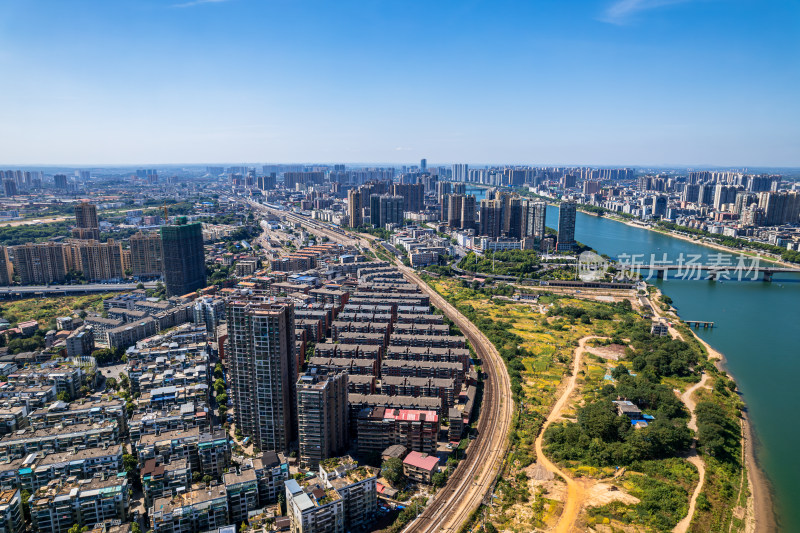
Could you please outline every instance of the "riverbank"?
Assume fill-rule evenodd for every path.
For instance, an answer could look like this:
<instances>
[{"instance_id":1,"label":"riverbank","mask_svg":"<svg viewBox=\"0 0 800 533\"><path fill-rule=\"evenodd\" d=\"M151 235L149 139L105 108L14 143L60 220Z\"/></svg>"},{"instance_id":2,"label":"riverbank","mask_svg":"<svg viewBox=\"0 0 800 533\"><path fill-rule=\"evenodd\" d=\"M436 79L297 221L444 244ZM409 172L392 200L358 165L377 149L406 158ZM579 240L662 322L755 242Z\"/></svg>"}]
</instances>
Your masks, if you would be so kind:
<instances>
[{"instance_id":1,"label":"riverbank","mask_svg":"<svg viewBox=\"0 0 800 533\"><path fill-rule=\"evenodd\" d=\"M674 230L660 230L646 224L640 224L635 221L630 221L621 219L614 217L605 217L629 226L657 233L705 247L738 255L745 255L772 263L784 267L795 268L799 265L763 255L753 251L739 249L708 241L701 239L695 239Z\"/></svg>"},{"instance_id":2,"label":"riverbank","mask_svg":"<svg viewBox=\"0 0 800 533\"><path fill-rule=\"evenodd\" d=\"M778 531L772 488L766 474L759 464L757 459L755 435L746 410L742 414L741 434L745 469L750 493L748 497L745 519L747 533L772 533ZM726 359L723 353L714 348L697 334L693 329L689 328L692 335L707 351L709 359L713 360L716 368L736 381L726 367ZM657 287L656 294L659 301L663 293ZM669 311L678 317L677 311L672 307ZM654 307L659 304L653 302Z\"/></svg>"},{"instance_id":3,"label":"riverbank","mask_svg":"<svg viewBox=\"0 0 800 533\"><path fill-rule=\"evenodd\" d=\"M758 533L764 532L769 533L777 532L778 529L771 485L764 471L758 463L756 451L756 444L755 435L746 410L742 415L742 444L744 449L745 465L750 494L748 498L747 514L752 527L747 530ZM692 330L692 334L706 349L710 358L715 359L715 364L720 371L724 372L733 379L725 367L726 358L721 352L715 349Z\"/></svg>"}]
</instances>

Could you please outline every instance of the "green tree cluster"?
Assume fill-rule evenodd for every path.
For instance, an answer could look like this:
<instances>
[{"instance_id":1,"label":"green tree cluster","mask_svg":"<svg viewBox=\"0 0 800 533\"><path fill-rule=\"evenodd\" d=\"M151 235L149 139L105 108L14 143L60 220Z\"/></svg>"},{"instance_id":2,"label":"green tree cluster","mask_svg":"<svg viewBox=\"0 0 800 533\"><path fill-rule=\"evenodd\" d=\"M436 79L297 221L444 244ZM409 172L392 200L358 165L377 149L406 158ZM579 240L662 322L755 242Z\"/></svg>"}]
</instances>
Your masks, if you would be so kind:
<instances>
[{"instance_id":1,"label":"green tree cluster","mask_svg":"<svg viewBox=\"0 0 800 533\"><path fill-rule=\"evenodd\" d=\"M403 470L403 462L398 458L389 458L381 463L381 475L394 486L398 486L405 481L405 476Z\"/></svg>"},{"instance_id":2,"label":"green tree cluster","mask_svg":"<svg viewBox=\"0 0 800 533\"><path fill-rule=\"evenodd\" d=\"M688 414L683 405L668 387L641 375L634 377L620 371L617 386L609 385L604 387L600 398L590 402L578 410L577 422L566 422L550 426L544 435L549 455L558 461L576 460L594 466L624 466L636 461L673 457L687 448L691 441L692 435L686 424ZM656 417L645 428L635 429L626 415L618 415L616 407L611 401L619 397L627 398Z\"/></svg>"}]
</instances>

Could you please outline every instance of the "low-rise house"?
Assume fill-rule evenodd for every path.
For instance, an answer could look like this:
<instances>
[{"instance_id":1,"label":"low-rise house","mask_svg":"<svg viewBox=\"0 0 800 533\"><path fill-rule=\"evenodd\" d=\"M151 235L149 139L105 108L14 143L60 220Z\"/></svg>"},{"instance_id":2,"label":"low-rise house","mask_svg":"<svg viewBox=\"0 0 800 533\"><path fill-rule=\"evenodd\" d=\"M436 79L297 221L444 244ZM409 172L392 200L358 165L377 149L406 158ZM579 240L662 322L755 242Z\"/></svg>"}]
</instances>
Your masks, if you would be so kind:
<instances>
[{"instance_id":1,"label":"low-rise house","mask_svg":"<svg viewBox=\"0 0 800 533\"><path fill-rule=\"evenodd\" d=\"M433 475L437 470L439 459L435 455L431 455L414 451L411 451L403 461L403 470L405 475L410 479L423 483L431 483Z\"/></svg>"}]
</instances>

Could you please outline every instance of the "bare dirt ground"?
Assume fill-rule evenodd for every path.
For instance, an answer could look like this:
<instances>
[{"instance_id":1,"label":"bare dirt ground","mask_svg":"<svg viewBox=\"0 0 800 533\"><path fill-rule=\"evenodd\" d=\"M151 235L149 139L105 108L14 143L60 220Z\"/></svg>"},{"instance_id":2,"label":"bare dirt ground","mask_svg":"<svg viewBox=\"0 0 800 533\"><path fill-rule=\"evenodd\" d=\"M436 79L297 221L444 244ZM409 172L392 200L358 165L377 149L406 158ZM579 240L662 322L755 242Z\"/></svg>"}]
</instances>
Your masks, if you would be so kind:
<instances>
[{"instance_id":1,"label":"bare dirt ground","mask_svg":"<svg viewBox=\"0 0 800 533\"><path fill-rule=\"evenodd\" d=\"M592 354L607 360L618 360L625 355L625 346L618 344L610 344L612 345L605 346L587 347L587 351Z\"/></svg>"},{"instance_id":2,"label":"bare dirt ground","mask_svg":"<svg viewBox=\"0 0 800 533\"><path fill-rule=\"evenodd\" d=\"M587 351L586 343L590 340L600 338L595 336L588 336L580 339L578 348L576 348L572 367L572 373L551 412L547 418L535 442L535 449L537 456L537 465L531 473L542 479L548 477L541 472L543 468L562 478L566 484L566 494L563 493L564 483L556 481L542 481L538 482L549 489L548 498L560 499L556 496L563 496L559 501L564 501L564 507L560 517L553 531L559 533L568 533L576 530L577 520L582 508L586 505L601 505L617 500L636 503L636 498L619 490L612 490L609 484L586 478L574 478L559 468L547 458L543 452L543 436L545 431L552 423L561 419L572 395L576 388L578 374L581 368L583 356Z\"/></svg>"}]
</instances>

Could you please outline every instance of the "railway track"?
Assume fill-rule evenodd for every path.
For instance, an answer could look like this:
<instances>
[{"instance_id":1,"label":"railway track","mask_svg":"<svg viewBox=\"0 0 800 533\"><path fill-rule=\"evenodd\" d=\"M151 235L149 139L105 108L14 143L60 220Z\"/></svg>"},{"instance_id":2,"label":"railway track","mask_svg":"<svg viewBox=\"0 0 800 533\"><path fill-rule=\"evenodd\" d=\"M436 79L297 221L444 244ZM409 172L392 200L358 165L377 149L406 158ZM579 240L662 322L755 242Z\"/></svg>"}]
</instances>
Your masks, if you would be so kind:
<instances>
[{"instance_id":1,"label":"railway track","mask_svg":"<svg viewBox=\"0 0 800 533\"><path fill-rule=\"evenodd\" d=\"M511 398L510 381L503 361L492 343L464 316L416 275L410 268L400 267L407 278L429 295L433 304L442 310L461 330L470 341L481 360L486 374L482 404L478 420L478 436L466 450L466 456L451 475L447 483L428 503L421 514L405 529L404 533L428 533L443 531L454 533L460 530L475 510L491 496L491 492L507 452L508 436L513 415L513 403Z\"/></svg>"},{"instance_id":2,"label":"railway track","mask_svg":"<svg viewBox=\"0 0 800 533\"><path fill-rule=\"evenodd\" d=\"M477 508L489 498L507 453L509 433L513 416L513 406L510 381L504 362L494 346L482 332L454 307L424 282L414 271L395 260L396 264L410 282L415 284L430 297L432 304L440 309L456 324L471 343L481 361L485 375L483 397L477 425L477 437L466 450L466 456L458 465L443 488L438 491L425 507L421 514L405 528L404 533L458 532ZM251 204L300 223L312 231L326 236L336 242L369 246L369 240L352 236L347 232L333 229L295 213L289 213Z\"/></svg>"}]
</instances>

